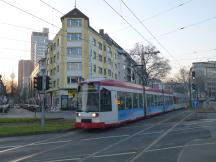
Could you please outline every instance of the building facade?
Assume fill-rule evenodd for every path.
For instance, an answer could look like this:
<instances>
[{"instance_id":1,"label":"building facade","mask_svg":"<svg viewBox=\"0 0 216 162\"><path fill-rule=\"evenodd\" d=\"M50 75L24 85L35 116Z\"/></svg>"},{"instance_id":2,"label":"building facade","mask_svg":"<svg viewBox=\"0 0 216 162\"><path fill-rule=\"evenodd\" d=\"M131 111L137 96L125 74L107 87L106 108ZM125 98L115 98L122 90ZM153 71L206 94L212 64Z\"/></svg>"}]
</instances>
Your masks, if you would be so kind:
<instances>
[{"instance_id":1,"label":"building facade","mask_svg":"<svg viewBox=\"0 0 216 162\"><path fill-rule=\"evenodd\" d=\"M216 61L211 61L207 62L197 62L193 63L192 68L192 73L193 71L195 76L192 77L195 77L190 80L192 80L192 84L196 85L195 86L194 88L196 92L196 96L199 98L206 97L216 97Z\"/></svg>"},{"instance_id":2,"label":"building facade","mask_svg":"<svg viewBox=\"0 0 216 162\"><path fill-rule=\"evenodd\" d=\"M48 28L43 28L43 31L41 32L32 32L31 37L31 59L34 63L34 66L36 66L39 60L43 58L45 58L45 54L47 47L48 44L49 30Z\"/></svg>"},{"instance_id":3,"label":"building facade","mask_svg":"<svg viewBox=\"0 0 216 162\"><path fill-rule=\"evenodd\" d=\"M28 88L29 83L29 79L32 72L34 68L34 64L32 60L20 60L18 66L18 88L20 91L22 97L22 95L26 97L27 97L27 95L29 91L29 86Z\"/></svg>"},{"instance_id":4,"label":"building facade","mask_svg":"<svg viewBox=\"0 0 216 162\"><path fill-rule=\"evenodd\" d=\"M46 72L48 76L50 76L52 83L52 88L47 91L47 94L50 98L50 104L58 110L62 110L71 109L75 108L78 83L83 80L93 79L98 78L115 79L137 83L140 81L139 76L135 72L136 65L134 67L135 62L115 41L110 38L108 34L105 34L103 28L98 32L91 27L89 23L89 18L76 8L62 17L61 16L62 28L55 37L52 42L48 43L48 49L46 55L46 61L47 67Z\"/></svg>"}]
</instances>

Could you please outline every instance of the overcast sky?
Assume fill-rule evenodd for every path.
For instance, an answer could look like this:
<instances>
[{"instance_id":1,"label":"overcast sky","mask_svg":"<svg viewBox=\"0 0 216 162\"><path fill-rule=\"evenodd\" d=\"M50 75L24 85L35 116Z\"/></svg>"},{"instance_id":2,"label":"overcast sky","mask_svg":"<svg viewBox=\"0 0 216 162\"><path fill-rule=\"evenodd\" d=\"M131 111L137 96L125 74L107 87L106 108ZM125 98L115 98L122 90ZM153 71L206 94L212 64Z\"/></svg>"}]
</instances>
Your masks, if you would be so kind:
<instances>
[{"instance_id":1,"label":"overcast sky","mask_svg":"<svg viewBox=\"0 0 216 162\"><path fill-rule=\"evenodd\" d=\"M81 10L84 14L88 16L90 20L90 26L96 30L103 29L108 34L121 46L126 50L133 48L135 43L140 42L147 46L146 39L153 44L161 52L159 55L168 59L173 69L172 74L175 73L180 66L185 66L190 67L192 62L203 61L216 61L216 0L125 0L123 1L135 14L156 38L158 41L155 40L129 11L120 0L107 0L106 4L104 0L77 0L77 8ZM48 27L51 33L49 37L51 41L59 29L55 26L61 27L60 17L74 8L75 0L43 0L43 2L39 0L0 0L0 74L8 78L13 71L17 80L18 66L19 59L30 59L30 40L32 31L42 31L42 27ZM5 3L5 1L44 20L54 25L48 24L13 7ZM107 5L109 4L138 31L141 35L136 32L118 15ZM55 8L48 7L44 2ZM56 9L63 13L54 10Z\"/></svg>"}]
</instances>

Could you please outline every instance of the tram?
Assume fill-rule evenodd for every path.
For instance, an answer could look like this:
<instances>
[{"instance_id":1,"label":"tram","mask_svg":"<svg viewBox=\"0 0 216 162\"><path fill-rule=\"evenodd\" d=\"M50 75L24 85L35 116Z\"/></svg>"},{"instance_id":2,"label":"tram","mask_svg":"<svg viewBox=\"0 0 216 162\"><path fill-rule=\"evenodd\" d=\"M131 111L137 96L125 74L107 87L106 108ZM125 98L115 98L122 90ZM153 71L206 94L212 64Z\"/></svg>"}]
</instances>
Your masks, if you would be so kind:
<instances>
[{"instance_id":1,"label":"tram","mask_svg":"<svg viewBox=\"0 0 216 162\"><path fill-rule=\"evenodd\" d=\"M79 95L78 108L76 112L76 117L75 128L102 128L113 127L118 126L124 123L130 122L152 116L175 110L177 109L186 108L188 105L187 95L174 93L170 91L150 88L151 87L145 87L136 84L114 80L93 80L81 82L78 89Z\"/></svg>"}]
</instances>

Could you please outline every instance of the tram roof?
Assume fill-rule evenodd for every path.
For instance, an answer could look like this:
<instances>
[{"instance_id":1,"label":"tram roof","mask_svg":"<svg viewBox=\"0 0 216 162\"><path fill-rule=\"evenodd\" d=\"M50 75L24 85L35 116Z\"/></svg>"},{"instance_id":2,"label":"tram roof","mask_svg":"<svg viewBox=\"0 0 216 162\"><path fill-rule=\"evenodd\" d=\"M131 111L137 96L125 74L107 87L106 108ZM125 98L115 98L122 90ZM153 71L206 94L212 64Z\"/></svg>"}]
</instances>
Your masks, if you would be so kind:
<instances>
[{"instance_id":1,"label":"tram roof","mask_svg":"<svg viewBox=\"0 0 216 162\"><path fill-rule=\"evenodd\" d=\"M143 86L141 85L128 82L125 82L117 80L111 80L105 79L107 80L89 80L81 82L81 84L86 83L98 83L103 86L111 86L116 87L127 88L131 89L142 90L143 88ZM156 89L158 88L145 87L145 90L151 92L157 92L162 93L163 90L165 92L163 93L167 93L171 94L172 92L168 90Z\"/></svg>"}]
</instances>

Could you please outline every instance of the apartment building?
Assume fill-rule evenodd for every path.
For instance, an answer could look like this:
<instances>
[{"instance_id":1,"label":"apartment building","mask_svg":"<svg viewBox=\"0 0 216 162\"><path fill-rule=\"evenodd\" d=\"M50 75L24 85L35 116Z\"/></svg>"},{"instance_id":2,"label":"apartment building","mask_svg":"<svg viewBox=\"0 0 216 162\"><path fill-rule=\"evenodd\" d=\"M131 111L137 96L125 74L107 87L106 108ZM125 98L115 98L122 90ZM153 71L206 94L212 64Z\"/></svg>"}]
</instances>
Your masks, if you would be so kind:
<instances>
[{"instance_id":1,"label":"apartment building","mask_svg":"<svg viewBox=\"0 0 216 162\"><path fill-rule=\"evenodd\" d=\"M47 90L47 95L51 103L50 104L58 110L73 109L75 105L75 97L74 97L77 93L78 83L83 80L99 78L113 79L117 79L127 81L131 81L136 83L139 81L138 76L133 75L133 68L136 66L130 66L133 64L137 64L133 60L115 41L110 38L108 34L105 34L103 28L98 32L92 28L89 24L89 18L79 10L75 8L61 18L62 28L55 37L52 42L48 43L48 48L46 56L47 71L47 75L51 77L52 83L52 87L48 92Z\"/></svg>"},{"instance_id":2,"label":"apartment building","mask_svg":"<svg viewBox=\"0 0 216 162\"><path fill-rule=\"evenodd\" d=\"M200 97L216 97L216 61L210 61L208 62L194 62L192 66L192 71L193 71L195 75L194 79L192 79L192 83L196 86L196 92L199 98Z\"/></svg>"}]
</instances>

